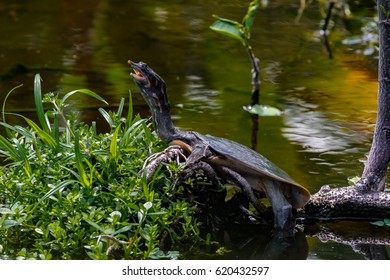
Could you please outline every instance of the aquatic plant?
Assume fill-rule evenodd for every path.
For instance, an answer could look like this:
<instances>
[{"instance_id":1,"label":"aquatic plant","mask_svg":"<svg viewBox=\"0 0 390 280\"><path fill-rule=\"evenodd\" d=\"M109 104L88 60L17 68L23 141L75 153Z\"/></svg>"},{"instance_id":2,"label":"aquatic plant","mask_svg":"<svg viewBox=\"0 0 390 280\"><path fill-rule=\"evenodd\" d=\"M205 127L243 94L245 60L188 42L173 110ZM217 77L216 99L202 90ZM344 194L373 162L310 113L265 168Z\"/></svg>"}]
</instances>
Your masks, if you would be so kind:
<instances>
[{"instance_id":1,"label":"aquatic plant","mask_svg":"<svg viewBox=\"0 0 390 280\"><path fill-rule=\"evenodd\" d=\"M255 0L250 3L246 14L243 18L241 23L233 20L224 18L214 15L217 20L210 26L211 29L219 33L235 39L239 40L245 48L249 56L252 67L251 74L252 72L252 92L250 105L244 107L245 110L253 114L256 114L262 116L277 116L281 114L279 109L269 106L265 106L259 105L260 85L259 73L260 73L259 65L260 61L255 55L250 44L251 32L255 17L260 5L260 0Z\"/></svg>"},{"instance_id":2,"label":"aquatic plant","mask_svg":"<svg viewBox=\"0 0 390 280\"><path fill-rule=\"evenodd\" d=\"M147 156L163 149L163 144L151 131L149 121L138 116L133 117L131 97L126 116L124 98L115 112L100 108L99 111L110 126L108 133L98 133L95 122L89 125L77 121L77 114L69 107L68 99L76 94L84 94L106 103L100 96L91 91L84 89L69 92L62 97L53 93L48 93L42 97L40 76L36 75L35 79L34 94L38 123L22 115L17 115L26 121L26 127L7 123L6 99L15 89L10 91L4 100L1 126L5 129L4 136L0 136L0 152L5 158L4 164L0 169L0 259L144 259L177 258L181 256L181 244L186 243L186 254L193 248L189 244L203 243L199 233L199 223L194 216L196 209L181 197L185 189L161 171L156 173L150 183L138 173ZM50 108L45 110L48 103Z\"/></svg>"}]
</instances>

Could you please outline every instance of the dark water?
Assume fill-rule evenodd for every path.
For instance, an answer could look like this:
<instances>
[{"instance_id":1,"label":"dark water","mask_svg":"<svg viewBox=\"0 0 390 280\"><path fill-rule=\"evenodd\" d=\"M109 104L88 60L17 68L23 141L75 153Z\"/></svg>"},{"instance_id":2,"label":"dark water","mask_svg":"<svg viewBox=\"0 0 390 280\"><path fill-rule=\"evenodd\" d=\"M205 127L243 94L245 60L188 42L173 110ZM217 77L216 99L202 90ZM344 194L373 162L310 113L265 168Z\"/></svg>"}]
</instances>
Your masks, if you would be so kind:
<instances>
[{"instance_id":1,"label":"dark water","mask_svg":"<svg viewBox=\"0 0 390 280\"><path fill-rule=\"evenodd\" d=\"M148 117L148 109L129 77L128 59L147 62L167 83L176 126L231 139L248 146L253 144L251 116L241 108L249 102L251 86L250 65L246 52L239 42L215 33L209 29L213 14L240 21L246 11L249 1L147 1L135 0L65 1L33 0L28 1L0 1L0 97L4 97L12 87L24 84L7 102L7 109L33 115L32 87L34 74L39 72L43 79L44 91L66 92L80 88L87 88L98 93L114 107L132 89L136 111ZM359 48L340 43L347 37L361 33L361 25L375 14L371 1L351 7L353 18L347 19L334 15L329 38L333 59L328 59L329 53L319 32L326 7L313 3L308 5L299 19L297 17L299 6L296 1L275 0L257 14L251 40L254 52L261 59L261 103L277 107L284 111L281 117L263 117L259 119L259 131L255 133L256 149L282 168L295 179L314 193L324 184L343 186L347 184L347 178L360 175L363 169L363 161L369 149L376 113L377 73L375 55L367 57L359 53ZM362 259L365 255L345 242L325 241L313 236L297 235L298 243L285 245L292 250L287 255L279 254L281 258L337 259ZM268 251L273 241L263 235L232 232L230 236L259 244L255 253L252 246L237 246L229 242L234 249L232 256L263 258L277 253ZM96 109L104 104L81 95L74 105L81 111L81 119L87 122L101 119ZM369 224L356 223L340 226L345 231L369 230L373 236L376 230Z\"/></svg>"}]
</instances>

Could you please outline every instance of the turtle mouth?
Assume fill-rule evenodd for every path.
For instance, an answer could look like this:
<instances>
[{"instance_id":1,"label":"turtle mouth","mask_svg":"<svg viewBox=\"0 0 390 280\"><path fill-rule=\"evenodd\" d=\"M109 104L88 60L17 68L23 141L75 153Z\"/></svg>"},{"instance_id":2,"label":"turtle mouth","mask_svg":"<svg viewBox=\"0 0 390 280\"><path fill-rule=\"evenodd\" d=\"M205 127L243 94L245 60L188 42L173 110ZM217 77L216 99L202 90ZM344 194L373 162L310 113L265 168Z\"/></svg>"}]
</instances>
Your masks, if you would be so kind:
<instances>
[{"instance_id":1,"label":"turtle mouth","mask_svg":"<svg viewBox=\"0 0 390 280\"><path fill-rule=\"evenodd\" d=\"M135 73L130 73L130 74L135 81L141 82L145 84L147 83L147 79L142 73L137 66L138 65L130 60L128 60L128 62L133 69L133 72Z\"/></svg>"}]
</instances>

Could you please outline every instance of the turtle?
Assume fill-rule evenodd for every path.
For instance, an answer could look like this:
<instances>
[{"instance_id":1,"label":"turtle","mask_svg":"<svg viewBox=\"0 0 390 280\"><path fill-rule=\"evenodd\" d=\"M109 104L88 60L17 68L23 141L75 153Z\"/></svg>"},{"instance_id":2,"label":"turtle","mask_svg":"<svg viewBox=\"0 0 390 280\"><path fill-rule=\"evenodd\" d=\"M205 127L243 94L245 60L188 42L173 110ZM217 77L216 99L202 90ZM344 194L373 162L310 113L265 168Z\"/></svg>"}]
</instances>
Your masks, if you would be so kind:
<instances>
[{"instance_id":1,"label":"turtle","mask_svg":"<svg viewBox=\"0 0 390 280\"><path fill-rule=\"evenodd\" d=\"M271 204L274 219L273 230L293 233L295 226L295 219L294 214L296 209L303 208L310 198L310 192L304 187L295 181L284 171L262 155L250 148L231 140L210 135L204 135L194 131L184 131L174 126L171 116L166 84L163 79L144 62L134 62L130 60L128 62L132 68L131 76L150 109L155 129L158 135L168 146L166 156L174 150L170 147L179 147L186 156L186 165L200 163L205 167L210 169L229 183L241 188L258 212L263 212L265 207L254 193L258 192L265 194Z\"/></svg>"}]
</instances>

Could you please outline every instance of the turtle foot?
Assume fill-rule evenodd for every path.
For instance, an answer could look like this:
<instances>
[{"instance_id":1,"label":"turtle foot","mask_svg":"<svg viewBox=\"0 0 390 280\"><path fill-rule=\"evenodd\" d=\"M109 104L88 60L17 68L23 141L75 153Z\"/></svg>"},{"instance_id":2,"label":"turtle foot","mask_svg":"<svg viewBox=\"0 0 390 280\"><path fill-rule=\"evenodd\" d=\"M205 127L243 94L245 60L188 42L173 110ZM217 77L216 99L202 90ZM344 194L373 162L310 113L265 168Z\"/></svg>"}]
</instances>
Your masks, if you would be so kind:
<instances>
[{"instance_id":1,"label":"turtle foot","mask_svg":"<svg viewBox=\"0 0 390 280\"><path fill-rule=\"evenodd\" d=\"M187 164L184 170L180 172L180 175L178 179L184 181L193 176L200 181L207 181L213 184L214 185L220 185L222 184L219 177L209 164L199 161L200 162L196 162L188 164Z\"/></svg>"},{"instance_id":2,"label":"turtle foot","mask_svg":"<svg viewBox=\"0 0 390 280\"><path fill-rule=\"evenodd\" d=\"M157 170L163 164L167 164L173 162L179 163L187 160L187 157L185 156L185 152L179 145L173 145L168 147L163 151L152 155L147 158L144 163L142 168L139 173L141 175L145 175L147 180L150 181ZM171 170L167 167L168 172L169 172L171 177L173 177Z\"/></svg>"}]
</instances>

